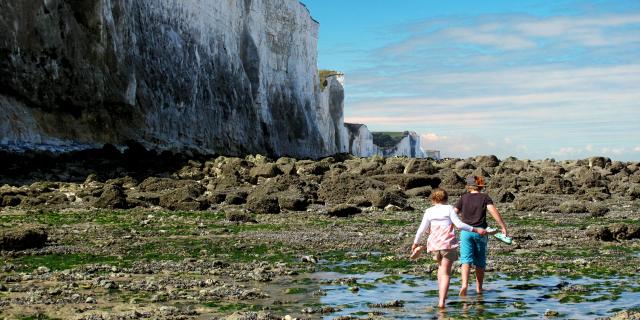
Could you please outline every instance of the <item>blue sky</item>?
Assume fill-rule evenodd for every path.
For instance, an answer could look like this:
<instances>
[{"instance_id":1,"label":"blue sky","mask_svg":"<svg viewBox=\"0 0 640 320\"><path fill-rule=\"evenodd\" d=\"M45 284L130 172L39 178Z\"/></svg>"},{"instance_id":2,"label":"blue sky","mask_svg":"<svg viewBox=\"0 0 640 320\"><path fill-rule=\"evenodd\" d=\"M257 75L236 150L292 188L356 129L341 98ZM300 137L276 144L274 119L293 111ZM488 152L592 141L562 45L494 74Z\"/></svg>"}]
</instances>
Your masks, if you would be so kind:
<instances>
[{"instance_id":1,"label":"blue sky","mask_svg":"<svg viewBox=\"0 0 640 320\"><path fill-rule=\"evenodd\" d=\"M365 123L373 131L391 131L412 130L421 134L424 149L440 149L445 156L466 157L481 154L495 154L500 157L573 159L601 155L620 160L640 161L640 1L495 1L359 0L301 0L320 23L319 68L345 72L346 84L345 115L347 122Z\"/></svg>"}]
</instances>

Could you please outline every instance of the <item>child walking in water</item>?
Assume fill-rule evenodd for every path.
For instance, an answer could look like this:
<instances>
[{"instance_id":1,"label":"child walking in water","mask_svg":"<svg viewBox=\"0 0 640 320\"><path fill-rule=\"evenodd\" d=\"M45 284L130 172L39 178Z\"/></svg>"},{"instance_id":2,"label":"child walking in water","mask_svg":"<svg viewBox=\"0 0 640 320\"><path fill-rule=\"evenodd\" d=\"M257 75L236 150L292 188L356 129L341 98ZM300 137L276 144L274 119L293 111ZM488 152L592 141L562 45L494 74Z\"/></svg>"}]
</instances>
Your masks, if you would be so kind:
<instances>
[{"instance_id":1,"label":"child walking in water","mask_svg":"<svg viewBox=\"0 0 640 320\"><path fill-rule=\"evenodd\" d=\"M429 234L427 242L426 251L432 253L433 257L438 263L438 268L439 308L444 308L449 287L452 264L458 257L457 249L458 243L455 236L453 226L466 231L478 233L480 235L486 235L486 231L481 228L474 228L462 222L458 217L453 207L447 204L448 200L448 195L446 191L442 189L435 189L431 195L431 201L433 205L425 211L421 224L416 234L412 248L412 252L411 259L415 259L426 247L418 245L423 234L428 231Z\"/></svg>"}]
</instances>

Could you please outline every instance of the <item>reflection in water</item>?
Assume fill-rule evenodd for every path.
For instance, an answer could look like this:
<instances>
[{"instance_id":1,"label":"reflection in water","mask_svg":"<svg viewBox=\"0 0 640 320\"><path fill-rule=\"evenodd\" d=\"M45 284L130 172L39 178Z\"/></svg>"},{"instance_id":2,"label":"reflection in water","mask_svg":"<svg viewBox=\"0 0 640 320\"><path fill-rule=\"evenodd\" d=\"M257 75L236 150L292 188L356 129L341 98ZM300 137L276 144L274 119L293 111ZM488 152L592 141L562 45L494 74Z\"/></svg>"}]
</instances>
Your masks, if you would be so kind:
<instances>
[{"instance_id":1,"label":"reflection in water","mask_svg":"<svg viewBox=\"0 0 640 320\"><path fill-rule=\"evenodd\" d=\"M405 319L430 318L447 319L451 317L486 318L507 318L516 319L524 317L542 318L547 309L557 311L562 318L589 319L609 315L618 311L640 306L640 278L616 278L602 279L584 278L572 279L556 277L546 277L529 280L514 280L501 275L493 275L493 279L488 279L487 288L482 296L474 292L465 297L458 297L456 289L460 284L454 280L449 295L447 306L444 310L437 308L437 285L435 279L418 277L407 275L388 275L377 272L355 275L324 272L313 276L318 281L332 282L322 287L327 295L320 297L321 304L340 308L342 310L325 316L327 320L337 316L350 315L360 316L375 312L386 318ZM401 299L404 303L402 307L381 308L374 305ZM351 277L356 279L349 284L341 284L332 280ZM352 290L355 285L360 290Z\"/></svg>"}]
</instances>

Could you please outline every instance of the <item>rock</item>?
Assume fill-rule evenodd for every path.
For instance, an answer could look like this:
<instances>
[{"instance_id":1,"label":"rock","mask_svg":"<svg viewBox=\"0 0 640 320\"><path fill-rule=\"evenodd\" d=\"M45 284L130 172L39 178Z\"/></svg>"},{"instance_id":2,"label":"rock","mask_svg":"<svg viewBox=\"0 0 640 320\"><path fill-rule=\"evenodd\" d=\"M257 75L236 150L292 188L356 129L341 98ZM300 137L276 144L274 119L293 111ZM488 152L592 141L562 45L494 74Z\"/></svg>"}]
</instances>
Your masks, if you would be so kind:
<instances>
[{"instance_id":1,"label":"rock","mask_svg":"<svg viewBox=\"0 0 640 320\"><path fill-rule=\"evenodd\" d=\"M14 195L4 195L0 200L0 207L14 207L20 205L21 201L23 200L19 197Z\"/></svg>"},{"instance_id":2,"label":"rock","mask_svg":"<svg viewBox=\"0 0 640 320\"><path fill-rule=\"evenodd\" d=\"M250 176L255 177L269 178L278 176L279 175L283 173L275 163L266 163L264 164L256 165L255 167L251 168L250 172Z\"/></svg>"},{"instance_id":3,"label":"rock","mask_svg":"<svg viewBox=\"0 0 640 320\"><path fill-rule=\"evenodd\" d=\"M280 213L280 209L279 205L278 200L275 196L270 195L258 194L251 194L248 198L245 206L247 210L259 214L275 214Z\"/></svg>"},{"instance_id":4,"label":"rock","mask_svg":"<svg viewBox=\"0 0 640 320\"><path fill-rule=\"evenodd\" d=\"M311 255L304 255L306 256L302 256L301 261L304 262L311 263L315 264L319 262L318 261L316 257Z\"/></svg>"},{"instance_id":5,"label":"rock","mask_svg":"<svg viewBox=\"0 0 640 320\"><path fill-rule=\"evenodd\" d=\"M432 188L435 188L440 185L441 181L440 177L432 176L421 175L407 174L391 174L387 175L380 175L372 176L371 178L385 183L389 186L395 185L399 187L403 190L406 190L415 188L428 186Z\"/></svg>"},{"instance_id":6,"label":"rock","mask_svg":"<svg viewBox=\"0 0 640 320\"><path fill-rule=\"evenodd\" d=\"M421 197L428 198L432 192L432 188L428 186L424 186L426 187L421 187L410 189L405 192L407 196L414 197Z\"/></svg>"},{"instance_id":7,"label":"rock","mask_svg":"<svg viewBox=\"0 0 640 320\"><path fill-rule=\"evenodd\" d=\"M394 300L389 302L381 303L370 303L367 305L371 308L400 308L404 307L405 302L401 300Z\"/></svg>"},{"instance_id":8,"label":"rock","mask_svg":"<svg viewBox=\"0 0 640 320\"><path fill-rule=\"evenodd\" d=\"M206 204L197 200L205 191L204 187L197 185L189 185L168 192L162 195L159 200L160 206L172 210L194 211L201 210L206 208Z\"/></svg>"},{"instance_id":9,"label":"rock","mask_svg":"<svg viewBox=\"0 0 640 320\"><path fill-rule=\"evenodd\" d=\"M297 171L297 175L322 175L326 172L330 170L330 164L325 162L317 162L309 160L301 160L296 163Z\"/></svg>"},{"instance_id":10,"label":"rock","mask_svg":"<svg viewBox=\"0 0 640 320\"><path fill-rule=\"evenodd\" d=\"M368 207L372 205L371 201L366 198L367 197L361 196L356 196L347 200L347 204L356 205L354 206L361 207Z\"/></svg>"},{"instance_id":11,"label":"rock","mask_svg":"<svg viewBox=\"0 0 640 320\"><path fill-rule=\"evenodd\" d=\"M448 169L442 169L438 174L441 180L439 187L445 188L450 193L456 190L463 190L465 187L465 180L452 170Z\"/></svg>"},{"instance_id":12,"label":"rock","mask_svg":"<svg viewBox=\"0 0 640 320\"><path fill-rule=\"evenodd\" d=\"M352 215L357 214L362 212L362 210L357 207L352 205L343 204L332 207L328 211L328 215L330 216L341 217L347 217Z\"/></svg>"},{"instance_id":13,"label":"rock","mask_svg":"<svg viewBox=\"0 0 640 320\"><path fill-rule=\"evenodd\" d=\"M621 311L617 313L611 317L605 318L602 320L640 320L640 310L634 309L632 310L627 310Z\"/></svg>"},{"instance_id":14,"label":"rock","mask_svg":"<svg viewBox=\"0 0 640 320\"><path fill-rule=\"evenodd\" d=\"M603 204L599 203L592 203L587 206L587 210L591 215L593 217L601 217L605 215L610 211L609 207Z\"/></svg>"},{"instance_id":15,"label":"rock","mask_svg":"<svg viewBox=\"0 0 640 320\"><path fill-rule=\"evenodd\" d=\"M97 208L112 209L125 209L128 207L125 193L122 187L117 185L105 185L102 192L100 198L96 201L95 205Z\"/></svg>"},{"instance_id":16,"label":"rock","mask_svg":"<svg viewBox=\"0 0 640 320\"><path fill-rule=\"evenodd\" d=\"M494 195L492 195L492 198L496 201L500 203L510 203L514 201L515 199L515 195L511 192L509 190L499 189L497 193Z\"/></svg>"},{"instance_id":17,"label":"rock","mask_svg":"<svg viewBox=\"0 0 640 320\"><path fill-rule=\"evenodd\" d=\"M141 182L138 187L140 191L145 192L163 192L189 186L196 188L200 187L200 185L197 181L191 180L178 180L166 178L150 177Z\"/></svg>"},{"instance_id":18,"label":"rock","mask_svg":"<svg viewBox=\"0 0 640 320\"><path fill-rule=\"evenodd\" d=\"M366 197L371 201L372 205L378 208L384 208L389 205L395 205L403 209L409 209L408 203L406 199L404 194L400 191L384 190L385 191L380 190L370 189L367 192Z\"/></svg>"},{"instance_id":19,"label":"rock","mask_svg":"<svg viewBox=\"0 0 640 320\"><path fill-rule=\"evenodd\" d=\"M613 241L614 239L613 235L609 229L608 227L602 226L592 226L594 225L587 227L586 233L588 237L596 240L605 241Z\"/></svg>"},{"instance_id":20,"label":"rock","mask_svg":"<svg viewBox=\"0 0 640 320\"><path fill-rule=\"evenodd\" d=\"M179 179L188 180L199 180L204 179L205 175L203 171L203 164L197 161L190 160L187 165L180 169L176 174Z\"/></svg>"},{"instance_id":21,"label":"rock","mask_svg":"<svg viewBox=\"0 0 640 320\"><path fill-rule=\"evenodd\" d=\"M584 203L579 201L572 200L570 201L566 201L560 204L559 208L562 213L582 213L587 212L587 208L585 204Z\"/></svg>"},{"instance_id":22,"label":"rock","mask_svg":"<svg viewBox=\"0 0 640 320\"><path fill-rule=\"evenodd\" d=\"M0 250L12 251L15 250L23 250L33 248L39 248L44 247L48 237L48 233L43 227L35 226L22 226L18 227L0 228Z\"/></svg>"},{"instance_id":23,"label":"rock","mask_svg":"<svg viewBox=\"0 0 640 320\"><path fill-rule=\"evenodd\" d=\"M600 157L592 157L587 159L589 168L599 167L600 168L606 168L610 163L611 165L611 160L610 158Z\"/></svg>"},{"instance_id":24,"label":"rock","mask_svg":"<svg viewBox=\"0 0 640 320\"><path fill-rule=\"evenodd\" d=\"M402 173L409 174L420 174L431 175L435 174L439 171L433 164L432 160L420 159L410 159L404 169Z\"/></svg>"},{"instance_id":25,"label":"rock","mask_svg":"<svg viewBox=\"0 0 640 320\"><path fill-rule=\"evenodd\" d=\"M234 222L250 222L254 223L257 222L253 216L253 215L245 211L241 210L230 210L225 213L225 216L226 220Z\"/></svg>"},{"instance_id":26,"label":"rock","mask_svg":"<svg viewBox=\"0 0 640 320\"><path fill-rule=\"evenodd\" d=\"M596 170L583 167L577 167L579 168L570 171L567 175L573 180L575 185L582 188L586 188L601 187L606 186L606 182L603 178L601 174Z\"/></svg>"},{"instance_id":27,"label":"rock","mask_svg":"<svg viewBox=\"0 0 640 320\"><path fill-rule=\"evenodd\" d=\"M492 168L496 167L500 164L500 160L494 155L484 155L482 156L478 156L474 159L477 164L478 167L485 168Z\"/></svg>"},{"instance_id":28,"label":"rock","mask_svg":"<svg viewBox=\"0 0 640 320\"><path fill-rule=\"evenodd\" d=\"M96 299L92 297L87 297L85 301L86 304L94 304L96 303Z\"/></svg>"},{"instance_id":29,"label":"rock","mask_svg":"<svg viewBox=\"0 0 640 320\"><path fill-rule=\"evenodd\" d=\"M555 311L553 310L548 309L544 312L544 316L547 317L551 318L552 317L557 317L561 314L557 311Z\"/></svg>"},{"instance_id":30,"label":"rock","mask_svg":"<svg viewBox=\"0 0 640 320\"><path fill-rule=\"evenodd\" d=\"M225 199L225 203L227 204L234 205L240 205L246 203L246 200L248 196L248 193L244 191L235 191L227 194Z\"/></svg>"},{"instance_id":31,"label":"rock","mask_svg":"<svg viewBox=\"0 0 640 320\"><path fill-rule=\"evenodd\" d=\"M279 206L281 209L295 211L305 211L309 204L308 200L301 194L293 192L282 192L284 193L279 193L277 197Z\"/></svg>"},{"instance_id":32,"label":"rock","mask_svg":"<svg viewBox=\"0 0 640 320\"><path fill-rule=\"evenodd\" d=\"M635 239L640 237L640 227L632 224L615 223L608 226L613 238L618 241Z\"/></svg>"},{"instance_id":33,"label":"rock","mask_svg":"<svg viewBox=\"0 0 640 320\"><path fill-rule=\"evenodd\" d=\"M533 194L527 194L520 196L516 197L514 201L514 208L519 211L544 211L556 206L557 206L557 202L553 199L548 196Z\"/></svg>"},{"instance_id":34,"label":"rock","mask_svg":"<svg viewBox=\"0 0 640 320\"><path fill-rule=\"evenodd\" d=\"M640 184L632 184L627 191L626 195L628 196L630 200L633 200L640 199Z\"/></svg>"},{"instance_id":35,"label":"rock","mask_svg":"<svg viewBox=\"0 0 640 320\"><path fill-rule=\"evenodd\" d=\"M224 202L227 198L227 194L222 192L215 192L211 194L210 194L207 200L212 204L220 204Z\"/></svg>"},{"instance_id":36,"label":"rock","mask_svg":"<svg viewBox=\"0 0 640 320\"><path fill-rule=\"evenodd\" d=\"M342 204L347 202L351 198L358 196L366 196L365 193L367 189L383 189L387 186L383 182L358 175L344 173L337 176L326 177L321 183L318 189L318 197L330 205Z\"/></svg>"},{"instance_id":37,"label":"rock","mask_svg":"<svg viewBox=\"0 0 640 320\"><path fill-rule=\"evenodd\" d=\"M404 172L405 168L403 164L399 162L386 162L381 168L382 172L385 174L401 174Z\"/></svg>"}]
</instances>

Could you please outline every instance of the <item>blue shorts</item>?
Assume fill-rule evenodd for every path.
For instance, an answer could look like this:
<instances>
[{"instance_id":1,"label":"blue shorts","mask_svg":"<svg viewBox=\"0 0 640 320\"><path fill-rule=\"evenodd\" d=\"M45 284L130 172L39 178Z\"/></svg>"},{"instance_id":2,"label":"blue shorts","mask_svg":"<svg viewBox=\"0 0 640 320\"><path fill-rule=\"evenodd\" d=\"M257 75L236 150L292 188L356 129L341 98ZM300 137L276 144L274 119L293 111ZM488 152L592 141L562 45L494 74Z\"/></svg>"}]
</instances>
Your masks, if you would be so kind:
<instances>
[{"instance_id":1,"label":"blue shorts","mask_svg":"<svg viewBox=\"0 0 640 320\"><path fill-rule=\"evenodd\" d=\"M486 265L486 252L488 237L479 235L479 234L462 230L460 234L460 264L472 264L473 266L485 269Z\"/></svg>"}]
</instances>

